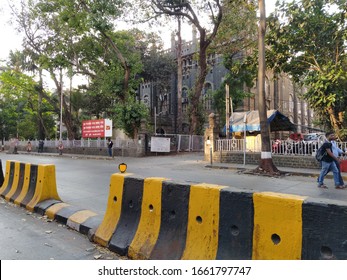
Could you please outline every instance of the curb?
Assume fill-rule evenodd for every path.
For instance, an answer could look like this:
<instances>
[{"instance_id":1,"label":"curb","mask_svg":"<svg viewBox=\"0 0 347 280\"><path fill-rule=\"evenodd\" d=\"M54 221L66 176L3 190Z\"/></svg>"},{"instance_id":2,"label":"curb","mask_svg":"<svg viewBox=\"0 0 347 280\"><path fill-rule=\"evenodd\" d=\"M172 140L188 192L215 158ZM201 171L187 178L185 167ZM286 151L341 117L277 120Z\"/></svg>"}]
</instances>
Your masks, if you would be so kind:
<instances>
[{"instance_id":1,"label":"curb","mask_svg":"<svg viewBox=\"0 0 347 280\"><path fill-rule=\"evenodd\" d=\"M284 171L286 170L282 171L285 172L285 176L297 176L308 177L317 178L319 175L320 170L318 168L317 173L300 172L296 171ZM240 167L226 166L206 165L205 168L216 169L235 170L239 172L245 172L250 171L253 169L251 168ZM324 178L333 179L333 175L331 174L327 174ZM346 175L342 174L342 178L345 180L347 180L347 173ZM253 175L250 172L246 174L250 174ZM256 175L260 175L258 174L253 174Z\"/></svg>"}]
</instances>

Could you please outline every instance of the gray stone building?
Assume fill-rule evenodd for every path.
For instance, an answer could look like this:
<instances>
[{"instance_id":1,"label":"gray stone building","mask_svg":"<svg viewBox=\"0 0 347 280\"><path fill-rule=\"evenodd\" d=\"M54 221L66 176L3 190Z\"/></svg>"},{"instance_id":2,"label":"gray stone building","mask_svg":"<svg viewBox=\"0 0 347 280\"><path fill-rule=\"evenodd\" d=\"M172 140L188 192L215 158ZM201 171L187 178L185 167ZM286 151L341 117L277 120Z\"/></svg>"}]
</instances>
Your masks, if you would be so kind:
<instances>
[{"instance_id":1,"label":"gray stone building","mask_svg":"<svg viewBox=\"0 0 347 280\"><path fill-rule=\"evenodd\" d=\"M177 126L177 74L173 72L170 87L160 92L156 87L155 83L149 82L141 84L140 89L140 99L150 108L151 120L150 124L159 134L175 134L179 132L189 133L189 124L187 111L189 99L189 93L194 86L195 81L197 74L197 61L193 59L198 47L198 40L196 31L193 28L192 41L187 42L182 40L182 70L183 74L182 91L182 104L183 120L181 130ZM300 99L300 95L304 90L293 83L288 76L284 75L279 76L275 79L273 73L269 72L266 75L266 93L267 109L277 109L289 118L293 123L297 125L297 131L302 133L311 132L309 128L313 127L312 121L314 112L308 107L307 103ZM218 89L221 85L225 76L228 71L223 65L222 55L212 54L208 58L209 70L201 97L206 114L206 123L208 122L207 117L210 113L214 111L211 91ZM258 110L258 105L257 88L246 89L254 94L252 97L246 98L241 106L234 108L234 111L243 111ZM173 59L177 60L177 43L174 36L171 37L171 48L166 51L172 54ZM283 135L276 135L277 138Z\"/></svg>"}]
</instances>

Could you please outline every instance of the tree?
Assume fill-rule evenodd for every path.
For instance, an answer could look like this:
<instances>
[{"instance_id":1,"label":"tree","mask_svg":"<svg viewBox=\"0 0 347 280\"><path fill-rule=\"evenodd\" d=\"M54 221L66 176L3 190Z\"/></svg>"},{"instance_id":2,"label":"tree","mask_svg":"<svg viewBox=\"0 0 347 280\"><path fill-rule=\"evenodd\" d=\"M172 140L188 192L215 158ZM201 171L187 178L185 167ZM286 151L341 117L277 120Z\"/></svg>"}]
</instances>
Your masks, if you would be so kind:
<instances>
[{"instance_id":1,"label":"tree","mask_svg":"<svg viewBox=\"0 0 347 280\"><path fill-rule=\"evenodd\" d=\"M24 139L40 138L38 127L37 126L38 98L38 83L31 77L17 70L7 69L0 74L0 95L2 96L0 104L1 114L1 130L2 136L7 138L17 136ZM44 132L47 137L51 137L54 135L53 126L54 121L52 114L52 108L45 102L39 105L41 106L41 119Z\"/></svg>"},{"instance_id":2,"label":"tree","mask_svg":"<svg viewBox=\"0 0 347 280\"><path fill-rule=\"evenodd\" d=\"M259 102L259 109L258 107L260 124L261 140L262 143L261 148L261 158L257 170L268 173L273 174L279 172L273 163L271 151L270 132L269 124L267 120L267 112L265 96L265 74L266 70L265 53L265 41L266 25L265 0L258 0L259 6L260 17L259 21L258 42L258 75L257 86Z\"/></svg>"},{"instance_id":3,"label":"tree","mask_svg":"<svg viewBox=\"0 0 347 280\"><path fill-rule=\"evenodd\" d=\"M142 71L142 62L136 47L135 39L130 32L114 32L114 26L126 3L120 0L70 1L63 0L59 1L51 0L45 1L37 0L29 2L29 8L24 5L21 13L17 13L17 18L27 37L25 43L36 56L36 67L42 71L48 71L55 85L57 98L53 98L45 94L42 88L42 96L54 106L56 113L59 114L60 99L62 100L63 112L63 121L68 131L68 135L70 139L76 138L78 120L74 120L71 103L66 93L72 92L71 87L69 91L63 90L63 75L67 74L71 80L74 75L83 75L90 80L89 87L85 88L86 99L90 101L90 111L94 116L101 117L114 114L112 106L118 102L126 104L129 98L133 98L139 85L135 80L136 74Z\"/></svg>"},{"instance_id":4,"label":"tree","mask_svg":"<svg viewBox=\"0 0 347 280\"><path fill-rule=\"evenodd\" d=\"M218 54L223 55L223 64L229 71L224 78L224 81L219 89L213 93L214 103L214 107L220 116L220 119L225 119L226 108L225 101L225 85L229 85L230 96L232 100L232 108L237 108L245 98L253 95L248 89L253 87L256 79L257 69L255 65L250 64L247 55L250 51L254 51L257 47L257 1L227 1L223 3L223 18L210 51Z\"/></svg>"},{"instance_id":5,"label":"tree","mask_svg":"<svg viewBox=\"0 0 347 280\"><path fill-rule=\"evenodd\" d=\"M267 56L269 64L278 72L285 72L290 74L295 82L302 84L307 90L303 97L321 118L330 120L330 127L334 129L341 139L347 139L347 119L345 113L345 109L347 105L347 56L346 49L347 27L346 21L347 15L346 1L316 0L304 0L278 4L277 10L269 22L269 31L267 38L269 49ZM333 4L334 9L330 9Z\"/></svg>"},{"instance_id":6,"label":"tree","mask_svg":"<svg viewBox=\"0 0 347 280\"><path fill-rule=\"evenodd\" d=\"M196 27L200 36L199 40L198 59L198 72L193 93L191 97L190 109L191 115L190 132L198 134L201 133L202 124L200 122L200 116L202 112L199 112L200 104L201 103L200 99L208 69L207 64L207 52L216 35L223 16L221 0L210 0L212 1L204 0L199 2L184 0L169 0L165 1L159 0L151 0L152 5L155 15L165 15L183 18ZM209 18L210 30L206 27L203 26L203 18L207 17ZM204 11L203 15L198 14Z\"/></svg>"}]
</instances>

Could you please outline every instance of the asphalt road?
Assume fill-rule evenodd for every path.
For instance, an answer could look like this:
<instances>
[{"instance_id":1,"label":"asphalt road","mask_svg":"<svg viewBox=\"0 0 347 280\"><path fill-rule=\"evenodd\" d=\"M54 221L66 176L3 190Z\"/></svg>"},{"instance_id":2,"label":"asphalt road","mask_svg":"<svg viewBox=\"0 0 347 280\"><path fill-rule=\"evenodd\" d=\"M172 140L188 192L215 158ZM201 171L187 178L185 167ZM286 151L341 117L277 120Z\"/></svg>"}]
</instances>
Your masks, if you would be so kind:
<instances>
[{"instance_id":1,"label":"asphalt road","mask_svg":"<svg viewBox=\"0 0 347 280\"><path fill-rule=\"evenodd\" d=\"M62 200L69 204L93 211L99 214L103 215L106 209L109 187L109 183L111 174L118 172L118 164L124 162L128 165L128 172L140 177L162 177L177 181L184 181L215 184L257 191L270 191L301 195L321 200L328 199L331 203L338 202L347 203L347 190L336 190L332 188L325 190L316 188L316 181L313 177L293 176L287 176L279 178L275 178L243 174L231 169L213 169L207 168L202 154L184 154L173 156L157 156L142 158L87 159L65 155L61 157L57 156L20 154L16 155L0 153L4 172L7 160L17 160L21 162L36 164L54 164L56 168L57 189ZM82 260L95 259L118 259L116 255L91 243L86 237L55 222L50 221L36 214L28 212L24 209L15 206L2 199L0 205L0 227L2 228L0 242L0 259L19 259L23 260L32 259L63 259L67 260L74 259ZM326 179L326 185L333 186L333 179Z\"/></svg>"},{"instance_id":2,"label":"asphalt road","mask_svg":"<svg viewBox=\"0 0 347 280\"><path fill-rule=\"evenodd\" d=\"M1 230L0 247L0 260L88 260L99 259L103 260L110 259L118 259L117 255L104 248L90 242L87 237L75 231L70 229L65 226L52 221L38 214L29 212L24 209L19 207L0 198L0 226Z\"/></svg>"},{"instance_id":3,"label":"asphalt road","mask_svg":"<svg viewBox=\"0 0 347 280\"><path fill-rule=\"evenodd\" d=\"M127 172L142 177L162 177L177 181L183 181L215 184L256 191L268 191L300 195L320 199L328 199L340 201L347 201L347 190L337 190L333 188L333 180L327 178L325 182L330 188L326 190L316 188L316 179L312 177L294 176L287 176L278 178L241 174L236 170L224 169L212 169L204 167L209 163L203 160L203 155L199 153L181 154L173 156L156 156L139 158L123 157L117 157L113 159L96 159L73 157L66 155L62 157L56 156L20 154L16 155L0 153L0 157L2 160L3 169L5 170L6 160L15 160L37 164L54 164L56 167L57 189L60 196L63 201L70 204L91 210L99 214L104 214L106 207L109 189L110 175L117 172L119 163L125 162L128 167Z\"/></svg>"}]
</instances>

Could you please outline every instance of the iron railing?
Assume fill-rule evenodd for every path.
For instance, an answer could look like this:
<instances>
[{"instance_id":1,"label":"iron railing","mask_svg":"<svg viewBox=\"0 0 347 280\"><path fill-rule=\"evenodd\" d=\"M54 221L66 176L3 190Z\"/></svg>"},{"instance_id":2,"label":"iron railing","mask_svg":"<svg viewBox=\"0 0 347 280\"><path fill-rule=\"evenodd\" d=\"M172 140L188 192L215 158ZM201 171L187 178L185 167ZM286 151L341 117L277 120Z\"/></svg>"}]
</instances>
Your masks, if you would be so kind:
<instances>
[{"instance_id":1,"label":"iron railing","mask_svg":"<svg viewBox=\"0 0 347 280\"><path fill-rule=\"evenodd\" d=\"M286 140L272 140L271 143L272 154L285 155L305 155L310 156L314 155L318 148L320 147L321 143L317 141L311 142L300 141ZM261 139L257 137L251 140L237 139L222 139L216 140L215 145L215 151L243 152L244 152L246 148L246 152L261 152ZM337 142L338 147L343 151L347 151L347 142Z\"/></svg>"}]
</instances>

